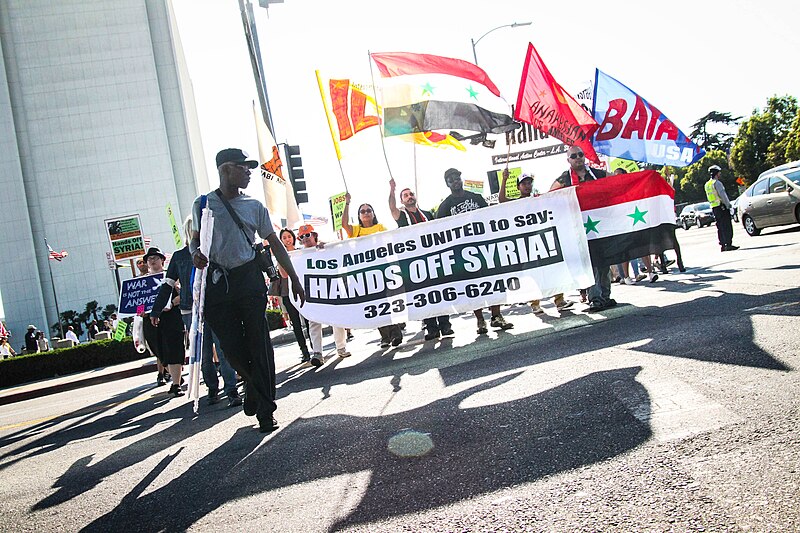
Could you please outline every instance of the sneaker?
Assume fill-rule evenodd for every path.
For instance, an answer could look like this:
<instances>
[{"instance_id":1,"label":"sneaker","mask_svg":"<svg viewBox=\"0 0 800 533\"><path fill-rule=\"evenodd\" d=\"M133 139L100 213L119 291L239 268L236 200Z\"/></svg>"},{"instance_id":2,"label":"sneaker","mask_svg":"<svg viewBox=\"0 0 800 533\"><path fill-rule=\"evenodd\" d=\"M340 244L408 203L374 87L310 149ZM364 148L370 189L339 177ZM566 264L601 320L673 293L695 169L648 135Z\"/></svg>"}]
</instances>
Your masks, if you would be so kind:
<instances>
[{"instance_id":1,"label":"sneaker","mask_svg":"<svg viewBox=\"0 0 800 533\"><path fill-rule=\"evenodd\" d=\"M540 315L544 313L544 312L537 300L535 301L530 303L531 308L533 313L537 315Z\"/></svg>"},{"instance_id":2,"label":"sneaker","mask_svg":"<svg viewBox=\"0 0 800 533\"><path fill-rule=\"evenodd\" d=\"M338 348L337 351L337 355L342 358L350 357L351 353L345 348Z\"/></svg>"},{"instance_id":3,"label":"sneaker","mask_svg":"<svg viewBox=\"0 0 800 533\"><path fill-rule=\"evenodd\" d=\"M649 282L652 283L656 282L657 281L659 277L658 274L652 273L651 274L649 277Z\"/></svg>"},{"instance_id":4,"label":"sneaker","mask_svg":"<svg viewBox=\"0 0 800 533\"><path fill-rule=\"evenodd\" d=\"M233 392L228 394L228 402L227 407L229 408L234 407L241 406L243 402L241 396L237 392L233 391Z\"/></svg>"},{"instance_id":5,"label":"sneaker","mask_svg":"<svg viewBox=\"0 0 800 533\"><path fill-rule=\"evenodd\" d=\"M259 432L264 433L268 433L278 429L279 426L277 421L274 417L270 417L270 420L262 421L259 422Z\"/></svg>"},{"instance_id":6,"label":"sneaker","mask_svg":"<svg viewBox=\"0 0 800 533\"><path fill-rule=\"evenodd\" d=\"M302 355L301 359L301 363L306 363L310 361L310 354L306 353Z\"/></svg>"},{"instance_id":7,"label":"sneaker","mask_svg":"<svg viewBox=\"0 0 800 533\"><path fill-rule=\"evenodd\" d=\"M220 400L219 395L219 391L217 390L209 390L207 400L207 404L209 405L213 405L219 402Z\"/></svg>"},{"instance_id":8,"label":"sneaker","mask_svg":"<svg viewBox=\"0 0 800 533\"><path fill-rule=\"evenodd\" d=\"M501 315L497 315L499 316L492 317L490 324L492 328L499 328L503 330L511 329L515 326L513 324L508 322Z\"/></svg>"},{"instance_id":9,"label":"sneaker","mask_svg":"<svg viewBox=\"0 0 800 533\"><path fill-rule=\"evenodd\" d=\"M488 333L488 330L485 319L482 318L477 320L477 333L480 334L484 334Z\"/></svg>"},{"instance_id":10,"label":"sneaker","mask_svg":"<svg viewBox=\"0 0 800 533\"><path fill-rule=\"evenodd\" d=\"M606 301L605 308L611 308L617 305L617 304L616 300L613 299L609 299Z\"/></svg>"},{"instance_id":11,"label":"sneaker","mask_svg":"<svg viewBox=\"0 0 800 533\"><path fill-rule=\"evenodd\" d=\"M636 283L636 282L637 281L630 277L625 277L623 281L625 285L632 285Z\"/></svg>"},{"instance_id":12,"label":"sneaker","mask_svg":"<svg viewBox=\"0 0 800 533\"><path fill-rule=\"evenodd\" d=\"M564 299L562 299L555 302L556 306L556 307L559 311L564 310L571 308L574 304L574 302Z\"/></svg>"},{"instance_id":13,"label":"sneaker","mask_svg":"<svg viewBox=\"0 0 800 533\"><path fill-rule=\"evenodd\" d=\"M595 301L596 302L591 302L586 311L591 313L598 312L599 312L605 309L605 307L602 303Z\"/></svg>"},{"instance_id":14,"label":"sneaker","mask_svg":"<svg viewBox=\"0 0 800 533\"><path fill-rule=\"evenodd\" d=\"M647 275L643 273L641 273L636 276L635 281L638 282L643 280L647 278Z\"/></svg>"},{"instance_id":15,"label":"sneaker","mask_svg":"<svg viewBox=\"0 0 800 533\"><path fill-rule=\"evenodd\" d=\"M324 358L322 354L320 353L314 353L314 354L310 360L311 365L315 367L321 367L324 363Z\"/></svg>"},{"instance_id":16,"label":"sneaker","mask_svg":"<svg viewBox=\"0 0 800 533\"><path fill-rule=\"evenodd\" d=\"M440 332L439 330L435 330L428 333L424 336L424 341L429 341L437 339L440 337Z\"/></svg>"},{"instance_id":17,"label":"sneaker","mask_svg":"<svg viewBox=\"0 0 800 533\"><path fill-rule=\"evenodd\" d=\"M444 330L442 330L441 333L442 336L452 336L454 335L454 331L450 328Z\"/></svg>"}]
</instances>

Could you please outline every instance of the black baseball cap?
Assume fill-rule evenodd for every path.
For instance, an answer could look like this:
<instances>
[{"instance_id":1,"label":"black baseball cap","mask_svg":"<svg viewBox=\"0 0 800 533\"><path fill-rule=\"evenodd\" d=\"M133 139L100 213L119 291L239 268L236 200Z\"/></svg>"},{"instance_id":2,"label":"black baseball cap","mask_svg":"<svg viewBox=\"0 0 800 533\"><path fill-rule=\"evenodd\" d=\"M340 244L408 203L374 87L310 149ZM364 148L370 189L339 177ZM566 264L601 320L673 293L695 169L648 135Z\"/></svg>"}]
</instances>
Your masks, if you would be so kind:
<instances>
[{"instance_id":1,"label":"black baseball cap","mask_svg":"<svg viewBox=\"0 0 800 533\"><path fill-rule=\"evenodd\" d=\"M241 149L235 148L228 148L220 151L216 156L216 164L218 168L225 163L230 162L241 164L245 164L252 169L254 169L260 165L257 161L248 159L249 155Z\"/></svg>"},{"instance_id":2,"label":"black baseball cap","mask_svg":"<svg viewBox=\"0 0 800 533\"><path fill-rule=\"evenodd\" d=\"M446 180L451 177L459 177L461 176L461 172L455 168L451 168L446 171L445 170L444 179Z\"/></svg>"}]
</instances>

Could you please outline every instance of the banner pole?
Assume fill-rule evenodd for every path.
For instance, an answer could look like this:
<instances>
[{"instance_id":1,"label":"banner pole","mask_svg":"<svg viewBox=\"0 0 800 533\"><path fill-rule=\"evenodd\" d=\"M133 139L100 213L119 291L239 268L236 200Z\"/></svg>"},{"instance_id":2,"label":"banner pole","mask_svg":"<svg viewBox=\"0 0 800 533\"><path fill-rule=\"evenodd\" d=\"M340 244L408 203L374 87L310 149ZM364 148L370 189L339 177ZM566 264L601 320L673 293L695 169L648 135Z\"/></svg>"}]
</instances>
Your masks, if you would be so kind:
<instances>
[{"instance_id":1,"label":"banner pole","mask_svg":"<svg viewBox=\"0 0 800 533\"><path fill-rule=\"evenodd\" d=\"M349 191L341 162L341 152L339 144L336 139L333 122L328 111L328 107L325 96L325 93L320 75L319 70L315 70L315 72L324 112L325 113L336 155L341 177L345 186L345 190L349 192Z\"/></svg>"},{"instance_id":2,"label":"banner pole","mask_svg":"<svg viewBox=\"0 0 800 533\"><path fill-rule=\"evenodd\" d=\"M375 101L379 114L381 113L381 108L377 104L378 100L377 98L376 85L373 70L371 56L371 54L368 50L368 59L370 70L370 74L372 82L373 94ZM390 179L394 179L392 173L389 163L387 154L385 148L384 135L384 131L382 126L380 129L380 137L382 149L388 172L389 172ZM385 119L381 125L383 126L385 123Z\"/></svg>"}]
</instances>

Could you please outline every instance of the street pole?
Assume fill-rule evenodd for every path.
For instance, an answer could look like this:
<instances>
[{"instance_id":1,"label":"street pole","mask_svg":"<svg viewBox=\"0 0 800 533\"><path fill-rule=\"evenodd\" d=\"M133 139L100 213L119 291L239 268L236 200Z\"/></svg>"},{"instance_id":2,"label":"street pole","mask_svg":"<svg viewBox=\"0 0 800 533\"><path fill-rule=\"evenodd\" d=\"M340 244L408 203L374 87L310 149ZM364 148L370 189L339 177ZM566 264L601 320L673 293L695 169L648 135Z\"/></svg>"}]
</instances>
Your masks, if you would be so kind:
<instances>
[{"instance_id":1,"label":"street pole","mask_svg":"<svg viewBox=\"0 0 800 533\"><path fill-rule=\"evenodd\" d=\"M56 291L53 278L52 268L50 263L49 248L46 238L44 240L48 251L48 255L47 260L51 282L54 299L57 315L57 323L58 323L61 335L61 339L64 339L64 331L59 308Z\"/></svg>"},{"instance_id":2,"label":"street pole","mask_svg":"<svg viewBox=\"0 0 800 533\"><path fill-rule=\"evenodd\" d=\"M527 26L532 24L532 22L527 22L519 23L515 22L511 24L502 25L494 28L488 31L476 40L471 38L472 51L473 51L474 64L478 66L478 62L476 52L476 45L485 37L496 30L507 27L513 28L523 26Z\"/></svg>"},{"instance_id":3,"label":"street pole","mask_svg":"<svg viewBox=\"0 0 800 533\"><path fill-rule=\"evenodd\" d=\"M265 123L275 139L275 132L270 110L266 85L263 74L263 67L252 5L250 0L239 0L241 16L250 58L255 80L261 108Z\"/></svg>"}]
</instances>

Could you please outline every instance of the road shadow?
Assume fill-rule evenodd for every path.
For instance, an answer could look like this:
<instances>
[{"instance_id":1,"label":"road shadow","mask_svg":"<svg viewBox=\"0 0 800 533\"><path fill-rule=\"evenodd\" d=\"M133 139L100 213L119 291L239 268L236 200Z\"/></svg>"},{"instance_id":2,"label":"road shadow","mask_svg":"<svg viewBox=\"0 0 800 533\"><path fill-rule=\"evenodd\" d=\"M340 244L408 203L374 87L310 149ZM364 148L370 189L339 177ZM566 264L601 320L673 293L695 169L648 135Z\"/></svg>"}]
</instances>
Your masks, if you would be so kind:
<instances>
[{"instance_id":1,"label":"road shadow","mask_svg":"<svg viewBox=\"0 0 800 533\"><path fill-rule=\"evenodd\" d=\"M422 407L397 414L374 417L331 415L299 419L254 452L260 440L252 434L239 433L168 484L136 499L126 498L112 511L94 520L83 531L108 531L123 523L129 529L146 532L185 530L200 519L231 500L275 491L284 487L367 470L372 473L360 501L346 516L329 527L333 530L435 508L617 456L650 439L650 427L633 416L618 397L621 392L645 399L644 412L650 412L647 392L635 379L641 368L635 367L593 373L546 391L516 400L466 408L461 404L475 394L488 391L514 379L519 373L492 380ZM156 522L148 513L169 501L169 512L160 513Z\"/></svg>"}]
</instances>

